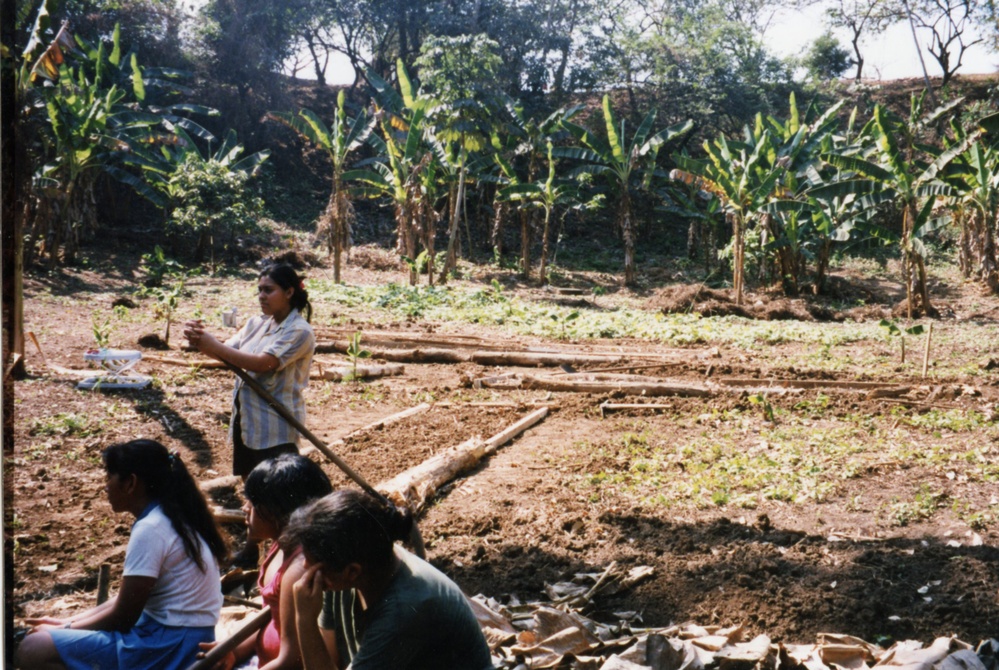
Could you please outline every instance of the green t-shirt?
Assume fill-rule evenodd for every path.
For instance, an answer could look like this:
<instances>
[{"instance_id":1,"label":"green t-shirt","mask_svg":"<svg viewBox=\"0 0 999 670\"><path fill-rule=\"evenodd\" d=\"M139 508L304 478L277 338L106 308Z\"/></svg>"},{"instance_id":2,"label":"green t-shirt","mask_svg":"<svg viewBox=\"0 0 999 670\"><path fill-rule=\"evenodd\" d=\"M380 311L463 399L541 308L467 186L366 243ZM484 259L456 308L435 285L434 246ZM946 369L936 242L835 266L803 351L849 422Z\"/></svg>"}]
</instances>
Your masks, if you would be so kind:
<instances>
[{"instance_id":1,"label":"green t-shirt","mask_svg":"<svg viewBox=\"0 0 999 670\"><path fill-rule=\"evenodd\" d=\"M335 631L341 661L349 664L350 670L493 670L490 653L480 627L464 595L456 584L430 564L398 547L395 552L402 562L382 598L366 611L361 611L359 600L354 590L325 593L320 627Z\"/></svg>"}]
</instances>

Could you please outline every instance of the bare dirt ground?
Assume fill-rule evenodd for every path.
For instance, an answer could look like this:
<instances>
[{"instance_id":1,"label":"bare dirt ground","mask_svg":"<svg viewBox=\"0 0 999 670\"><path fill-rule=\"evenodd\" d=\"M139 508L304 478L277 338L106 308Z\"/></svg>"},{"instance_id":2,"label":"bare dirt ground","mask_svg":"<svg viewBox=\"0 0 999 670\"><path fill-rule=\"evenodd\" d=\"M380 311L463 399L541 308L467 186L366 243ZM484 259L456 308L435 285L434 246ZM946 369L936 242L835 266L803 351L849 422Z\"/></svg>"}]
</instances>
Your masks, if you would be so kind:
<instances>
[{"instance_id":1,"label":"bare dirt ground","mask_svg":"<svg viewBox=\"0 0 999 670\"><path fill-rule=\"evenodd\" d=\"M348 442L338 453L374 484L471 437L493 435L540 403L551 407L551 416L442 491L419 519L429 558L467 590L504 600L540 598L546 585L582 572L600 572L610 563L651 566L654 574L631 589L596 601L595 618L612 620L622 612L637 612L648 627L683 622L739 624L783 642L810 641L820 631L851 634L876 642L954 634L971 643L995 635L999 627L999 492L997 408L999 375L987 362L999 356L999 342L947 340L947 328L968 320L994 326L999 302L967 284L938 282L945 316L937 325L948 372L922 380L918 364L894 365L894 350L883 341L855 342L829 354L838 365L801 367L803 344L779 343L752 350L694 344L685 362L648 373L692 384L714 376L881 381L927 388L917 401L871 398L859 392L816 389L765 396L769 412L745 391L706 398L654 398L659 409L600 414L601 401L642 402L613 395L470 389L461 379L510 370L471 365L407 364L404 375L365 383L313 382L308 394L310 428L327 442L422 401L439 403L422 416ZM92 605L98 565L108 561L119 576L131 520L112 514L104 496L99 451L113 442L143 436L177 448L198 480L229 474L231 453L225 441L232 380L228 372L141 362L137 370L156 379L151 388L139 391L78 391L73 378L53 373L33 349L27 359L30 377L16 384L16 453L4 466L12 482L10 534L15 542L15 613L17 618ZM113 301L134 291L139 278L133 259L99 259L88 269L28 277L26 319L51 364L83 369L83 352L93 346L92 314L111 314ZM237 302L243 315L252 314L252 273L240 278L191 280L192 301L205 313ZM111 345L136 349L138 337L162 329L143 300L134 309L120 308ZM516 342L528 339L479 325L445 323L431 329ZM404 282L399 272L348 267L347 283ZM877 318L892 311L898 295L871 286L866 308ZM341 306L316 304L318 323L334 314L360 330L373 325ZM654 310L673 294L632 295L600 296L605 308L619 298L643 300ZM648 341L583 342L655 352L665 348ZM770 446L778 439L801 446L789 461ZM750 487L746 478L772 467L777 480ZM729 470L706 481L707 466L723 459ZM235 507L239 496L232 489L220 492L217 503ZM428 324L397 323L395 329L410 332ZM325 465L338 484L347 483L331 464ZM510 408L474 405L506 401ZM238 542L240 527L226 526Z\"/></svg>"}]
</instances>

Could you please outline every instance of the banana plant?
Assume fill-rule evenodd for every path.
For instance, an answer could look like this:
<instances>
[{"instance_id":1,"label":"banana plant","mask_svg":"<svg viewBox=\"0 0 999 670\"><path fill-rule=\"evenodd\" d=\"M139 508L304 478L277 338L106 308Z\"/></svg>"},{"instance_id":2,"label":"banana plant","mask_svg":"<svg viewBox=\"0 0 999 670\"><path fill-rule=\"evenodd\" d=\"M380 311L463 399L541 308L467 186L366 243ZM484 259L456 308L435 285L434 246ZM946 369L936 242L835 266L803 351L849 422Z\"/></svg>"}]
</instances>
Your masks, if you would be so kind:
<instances>
[{"instance_id":1,"label":"banana plant","mask_svg":"<svg viewBox=\"0 0 999 670\"><path fill-rule=\"evenodd\" d=\"M630 141L625 140L625 124L615 118L609 96L605 95L601 101L606 137L599 137L588 129L566 120L561 124L583 147L558 147L553 156L581 161L584 165L575 173L586 172L606 178L612 197L617 203L617 223L622 235L625 254L625 285L632 285L635 279L634 251L635 247L635 228L632 218L632 189L649 187L659 151L664 144L693 128L693 121L674 125L653 134L652 129L658 112L654 109L647 114Z\"/></svg>"},{"instance_id":2,"label":"banana plant","mask_svg":"<svg viewBox=\"0 0 999 670\"><path fill-rule=\"evenodd\" d=\"M964 277L973 277L984 282L993 293L999 293L999 260L995 236L999 230L999 144L987 144L988 136L983 136L980 141L974 143L954 162L953 169L945 181L956 189L950 205L954 221L960 229L959 248L959 262ZM963 140L967 133L952 121L951 127L957 140ZM999 120L999 115L993 115L992 122ZM989 121L983 119L988 126Z\"/></svg>"},{"instance_id":3,"label":"banana plant","mask_svg":"<svg viewBox=\"0 0 999 670\"><path fill-rule=\"evenodd\" d=\"M562 126L563 121L568 121L583 109L582 105L559 109L540 121L526 116L522 106L508 96L504 101L505 118L492 133L491 141L494 151L492 155L499 170L498 181L507 186L535 182L543 166L550 144L561 139L566 133ZM520 203L516 209L521 225L521 244L520 263L521 271L525 279L530 278L533 213L539 210ZM500 198L497 191L496 214L492 236L494 255L498 258L502 257L502 237L505 212L513 200Z\"/></svg>"},{"instance_id":4,"label":"banana plant","mask_svg":"<svg viewBox=\"0 0 999 670\"><path fill-rule=\"evenodd\" d=\"M871 188L861 183L865 180L874 182L875 187L891 195L901 208L903 216L901 242L903 279L906 289L908 319L913 318L918 306L922 313L931 316L937 314L930 301L924 259L926 250L921 237L947 222L941 217L934 216L934 208L940 196L952 196L955 190L942 179L950 165L976 142L983 131L977 129L952 146L940 152L918 143L917 138L920 131L933 125L956 108L961 99L940 107L924 116L922 112L922 97L913 96L909 119L904 119L879 105L875 107L870 127L870 137L873 143L870 158L836 153L823 154L823 160L845 172L846 182L855 184L862 190Z\"/></svg>"},{"instance_id":5,"label":"banana plant","mask_svg":"<svg viewBox=\"0 0 999 670\"><path fill-rule=\"evenodd\" d=\"M547 265L549 254L550 224L553 212L558 208L566 209L576 206L594 207L598 203L591 201L585 204L580 201L579 184L574 180L557 180L556 175L556 161L553 157L553 146L551 140L547 144L548 173L546 180L526 183L512 183L499 191L497 199L502 202L518 202L543 211L542 246L539 273L540 280L543 285L548 284Z\"/></svg>"},{"instance_id":6,"label":"banana plant","mask_svg":"<svg viewBox=\"0 0 999 670\"><path fill-rule=\"evenodd\" d=\"M770 130L763 129L755 143L729 143L723 135L713 142L705 142L703 146L708 159L696 160L684 155L673 155L678 167L670 172L671 179L687 183L719 199L733 230L733 287L738 305L743 303L745 260L745 232L751 223L758 222L765 213L765 206L774 198L778 184L785 171L779 164L767 165L766 156L772 149Z\"/></svg>"},{"instance_id":7,"label":"banana plant","mask_svg":"<svg viewBox=\"0 0 999 670\"><path fill-rule=\"evenodd\" d=\"M341 278L341 254L350 248L352 223L354 219L354 212L344 180L350 154L362 146L372 134L377 122L373 116L369 118L364 109L352 120L345 111L345 92L341 90L338 96L332 123L329 129L313 111L304 108L296 114L288 112L272 112L267 117L285 123L312 144L324 150L330 158L332 169L332 188L326 208L320 220L316 234L326 238L328 253L334 257L334 281L339 283Z\"/></svg>"}]
</instances>

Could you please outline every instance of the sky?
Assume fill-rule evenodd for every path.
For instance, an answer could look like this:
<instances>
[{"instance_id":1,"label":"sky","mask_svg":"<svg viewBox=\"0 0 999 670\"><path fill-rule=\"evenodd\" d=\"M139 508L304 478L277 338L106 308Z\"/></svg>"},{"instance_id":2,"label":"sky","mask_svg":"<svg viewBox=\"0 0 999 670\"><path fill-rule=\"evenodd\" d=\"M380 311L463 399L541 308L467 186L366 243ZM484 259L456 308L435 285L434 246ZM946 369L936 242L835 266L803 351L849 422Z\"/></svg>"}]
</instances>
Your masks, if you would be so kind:
<instances>
[{"instance_id":1,"label":"sky","mask_svg":"<svg viewBox=\"0 0 999 670\"><path fill-rule=\"evenodd\" d=\"M862 37L861 52L865 60L863 75L865 79L892 79L922 76L922 70L908 23L899 23L881 35ZM826 29L822 6L814 6L801 10L784 10L776 16L767 31L766 42L773 53L783 57L803 54ZM999 54L982 44L976 44L967 51L958 74L994 73L999 71ZM340 85L353 83L354 73L345 55L333 54L326 78L330 84ZM924 31L916 31L924 46L923 55L929 75L936 78L942 74L938 64L924 48L928 40ZM852 54L849 35L846 31L834 32L842 44ZM296 75L302 78L314 78L310 65ZM851 68L844 76L852 78L855 69Z\"/></svg>"},{"instance_id":2,"label":"sky","mask_svg":"<svg viewBox=\"0 0 999 670\"><path fill-rule=\"evenodd\" d=\"M909 24L903 22L893 26L883 34L876 36L862 36L861 51L865 61L863 75L864 79L892 79L912 77L922 77L922 71ZM804 10L786 11L776 17L767 33L767 43L778 56L802 55L826 29L825 18L821 7L813 6ZM999 71L999 55L983 44L978 44L971 47L965 54L958 74L971 74L994 73ZM930 77L941 76L940 67L925 48L929 41L926 32L917 30L917 36L923 45L923 56ZM832 32L852 55L849 32L845 31ZM856 68L852 68L845 76L852 77Z\"/></svg>"}]
</instances>

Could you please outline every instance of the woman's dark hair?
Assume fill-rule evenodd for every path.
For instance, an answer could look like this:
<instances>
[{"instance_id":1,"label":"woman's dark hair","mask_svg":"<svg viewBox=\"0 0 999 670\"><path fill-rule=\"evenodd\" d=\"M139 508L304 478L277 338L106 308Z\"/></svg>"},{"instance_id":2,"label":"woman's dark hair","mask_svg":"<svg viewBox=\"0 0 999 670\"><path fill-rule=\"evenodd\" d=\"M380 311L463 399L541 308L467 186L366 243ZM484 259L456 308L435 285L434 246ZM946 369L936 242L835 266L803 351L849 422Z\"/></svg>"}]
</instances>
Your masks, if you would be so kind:
<instances>
[{"instance_id":1,"label":"woman's dark hair","mask_svg":"<svg viewBox=\"0 0 999 670\"><path fill-rule=\"evenodd\" d=\"M413 529L413 519L411 513L366 493L353 489L340 489L295 512L291 517L282 537L282 542L301 545L310 559L320 562L335 570L340 570L350 563L357 563L373 571L385 570L392 564L394 541L408 539Z\"/></svg>"},{"instance_id":2,"label":"woman's dark hair","mask_svg":"<svg viewBox=\"0 0 999 670\"><path fill-rule=\"evenodd\" d=\"M309 300L308 293L304 286L304 279L288 263L273 263L266 266L261 270L260 277L268 277L283 289L294 288L290 301L292 307L299 310L309 323L311 322L312 306Z\"/></svg>"},{"instance_id":3,"label":"woman's dark hair","mask_svg":"<svg viewBox=\"0 0 999 670\"><path fill-rule=\"evenodd\" d=\"M134 474L144 485L148 496L159 503L163 511L182 540L186 553L199 567L203 572L208 568L203 562L195 533L203 538L214 556L220 561L228 557L228 548L203 495L181 459L176 453L171 453L159 442L146 439L139 439L110 446L103 451L102 458L106 472L120 477Z\"/></svg>"},{"instance_id":4,"label":"woman's dark hair","mask_svg":"<svg viewBox=\"0 0 999 670\"><path fill-rule=\"evenodd\" d=\"M274 458L263 461L254 468L247 477L244 487L245 496L253 506L267 515L282 527L286 525L292 513L312 500L322 497L332 492L332 486L328 477L318 464L306 457L296 454L283 454Z\"/></svg>"}]
</instances>

